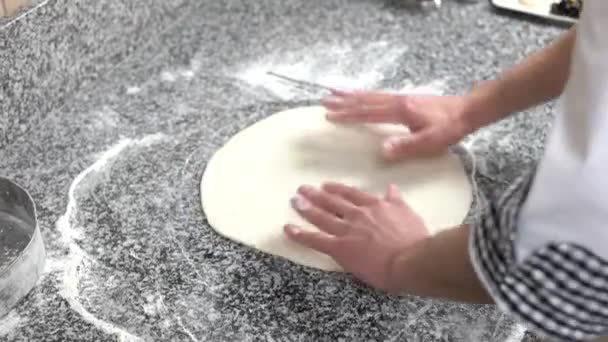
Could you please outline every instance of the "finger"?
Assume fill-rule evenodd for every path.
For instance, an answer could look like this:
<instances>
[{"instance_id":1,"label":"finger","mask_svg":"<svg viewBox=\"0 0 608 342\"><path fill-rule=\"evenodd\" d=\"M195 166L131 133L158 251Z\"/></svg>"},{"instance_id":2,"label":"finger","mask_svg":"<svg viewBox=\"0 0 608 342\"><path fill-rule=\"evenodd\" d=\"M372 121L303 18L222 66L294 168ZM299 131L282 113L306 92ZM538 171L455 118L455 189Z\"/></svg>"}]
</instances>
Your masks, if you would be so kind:
<instances>
[{"instance_id":1,"label":"finger","mask_svg":"<svg viewBox=\"0 0 608 342\"><path fill-rule=\"evenodd\" d=\"M327 116L330 121L345 123L395 123L399 122L399 114L401 103L400 96L381 92L359 91L354 92L346 92L334 93L334 96L327 97L323 103L330 111Z\"/></svg>"},{"instance_id":2,"label":"finger","mask_svg":"<svg viewBox=\"0 0 608 342\"><path fill-rule=\"evenodd\" d=\"M336 90L332 90L330 96L324 96L321 102L322 105L331 111L346 111L355 108L359 106L364 105L364 101L361 97L362 91L354 91Z\"/></svg>"},{"instance_id":3,"label":"finger","mask_svg":"<svg viewBox=\"0 0 608 342\"><path fill-rule=\"evenodd\" d=\"M401 118L398 110L389 104L380 105L360 105L344 108L335 106L334 108L327 113L327 120L338 123L401 123Z\"/></svg>"},{"instance_id":4,"label":"finger","mask_svg":"<svg viewBox=\"0 0 608 342\"><path fill-rule=\"evenodd\" d=\"M348 102L346 98L345 97L337 96L326 96L328 97L324 97L321 101L321 103L327 110L328 108L329 113L336 112L343 110L348 107Z\"/></svg>"},{"instance_id":5,"label":"finger","mask_svg":"<svg viewBox=\"0 0 608 342\"><path fill-rule=\"evenodd\" d=\"M369 91L361 91L352 93L352 94L357 100L359 104L369 105L369 106L385 104L388 102L394 102L400 95L390 94L385 92Z\"/></svg>"},{"instance_id":6,"label":"finger","mask_svg":"<svg viewBox=\"0 0 608 342\"><path fill-rule=\"evenodd\" d=\"M309 186L303 186L298 189L298 193L308 200L317 207L325 211L341 217L345 217L352 212L357 210L357 207L348 201L338 196L333 195L327 192L318 190Z\"/></svg>"},{"instance_id":7,"label":"finger","mask_svg":"<svg viewBox=\"0 0 608 342\"><path fill-rule=\"evenodd\" d=\"M301 228L294 225L289 224L284 227L284 230L287 236L294 241L302 245L312 249L331 256L334 252L336 244L336 237L323 232L310 232L302 230Z\"/></svg>"},{"instance_id":8,"label":"finger","mask_svg":"<svg viewBox=\"0 0 608 342\"><path fill-rule=\"evenodd\" d=\"M330 95L322 98L321 103L329 112L335 112L348 111L360 105L358 99L357 92L335 91Z\"/></svg>"},{"instance_id":9,"label":"finger","mask_svg":"<svg viewBox=\"0 0 608 342\"><path fill-rule=\"evenodd\" d=\"M302 217L322 231L332 235L341 236L345 234L348 230L345 222L337 217L335 214L328 212L316 207L305 198L298 195L291 201L294 208Z\"/></svg>"},{"instance_id":10,"label":"finger","mask_svg":"<svg viewBox=\"0 0 608 342\"><path fill-rule=\"evenodd\" d=\"M329 89L332 95L343 97L346 96L352 95L355 93L352 91L347 90L343 89L331 88Z\"/></svg>"},{"instance_id":11,"label":"finger","mask_svg":"<svg viewBox=\"0 0 608 342\"><path fill-rule=\"evenodd\" d=\"M385 195L385 199L390 202L397 203L401 203L402 199L400 191L398 187L399 186L393 185L395 184L390 184L387 188Z\"/></svg>"},{"instance_id":12,"label":"finger","mask_svg":"<svg viewBox=\"0 0 608 342\"><path fill-rule=\"evenodd\" d=\"M382 147L382 153L387 159L392 160L403 157L429 155L440 152L440 151L448 147L443 145L433 130L424 130L413 133L407 136L397 136L391 137L385 140Z\"/></svg>"},{"instance_id":13,"label":"finger","mask_svg":"<svg viewBox=\"0 0 608 342\"><path fill-rule=\"evenodd\" d=\"M327 192L341 197L357 206L364 206L373 204L377 202L378 198L372 195L352 187L342 184L333 182L329 182L324 184L322 188Z\"/></svg>"}]
</instances>

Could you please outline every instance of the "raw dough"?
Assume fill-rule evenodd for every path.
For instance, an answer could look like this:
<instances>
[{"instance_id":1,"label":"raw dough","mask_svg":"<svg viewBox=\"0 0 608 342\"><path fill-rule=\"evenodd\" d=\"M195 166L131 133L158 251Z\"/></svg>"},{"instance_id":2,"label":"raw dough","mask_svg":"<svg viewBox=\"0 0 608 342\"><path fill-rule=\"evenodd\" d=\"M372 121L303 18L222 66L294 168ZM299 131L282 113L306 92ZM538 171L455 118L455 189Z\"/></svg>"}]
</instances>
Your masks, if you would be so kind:
<instances>
[{"instance_id":1,"label":"raw dough","mask_svg":"<svg viewBox=\"0 0 608 342\"><path fill-rule=\"evenodd\" d=\"M300 185L307 184L317 186L326 181L338 181L381 195L388 184L393 183L399 186L405 199L423 218L433 233L460 224L468 212L472 199L471 188L463 166L458 156L449 154L434 158L406 161L390 165L382 161L379 155L380 141L389 132L408 132L398 126L337 126L325 121L325 110L321 107L304 107L277 113L245 129L236 135L214 155L208 164L201 182L202 205L209 223L220 235L271 254L280 256L300 264L325 270L341 271L340 267L328 256L303 247L287 239L281 229L288 222L309 226L290 208L290 199Z\"/></svg>"}]
</instances>

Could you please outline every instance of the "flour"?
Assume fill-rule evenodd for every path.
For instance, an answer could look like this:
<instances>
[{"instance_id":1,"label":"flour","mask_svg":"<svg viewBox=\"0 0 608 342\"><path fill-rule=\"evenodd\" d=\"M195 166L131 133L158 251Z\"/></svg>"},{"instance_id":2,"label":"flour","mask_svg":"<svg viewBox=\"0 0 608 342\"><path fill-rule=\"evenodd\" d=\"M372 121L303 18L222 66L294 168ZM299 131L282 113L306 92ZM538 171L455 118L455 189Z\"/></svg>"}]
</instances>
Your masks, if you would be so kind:
<instances>
[{"instance_id":1,"label":"flour","mask_svg":"<svg viewBox=\"0 0 608 342\"><path fill-rule=\"evenodd\" d=\"M189 67L187 68L182 68L178 70L178 74L182 77L186 79L190 79L194 77L200 69L201 67L200 62L196 60L192 60Z\"/></svg>"},{"instance_id":2,"label":"flour","mask_svg":"<svg viewBox=\"0 0 608 342\"><path fill-rule=\"evenodd\" d=\"M168 71L163 71L160 76L160 77L162 81L171 83L176 81L177 79L176 75Z\"/></svg>"},{"instance_id":3,"label":"flour","mask_svg":"<svg viewBox=\"0 0 608 342\"><path fill-rule=\"evenodd\" d=\"M512 329L510 333L504 342L521 342L525 335L526 329L525 327L519 324L516 324Z\"/></svg>"},{"instance_id":4,"label":"flour","mask_svg":"<svg viewBox=\"0 0 608 342\"><path fill-rule=\"evenodd\" d=\"M180 78L188 80L193 78L197 73L200 69L201 66L199 61L193 59L190 63L189 67L184 67L178 68L172 71L168 70L163 71L160 76L161 81L172 83L178 81Z\"/></svg>"},{"instance_id":5,"label":"flour","mask_svg":"<svg viewBox=\"0 0 608 342\"><path fill-rule=\"evenodd\" d=\"M121 117L119 113L114 110L111 107L105 106L102 109L94 111L90 117L86 129L92 132L97 132L101 130L107 129L110 127L117 127L120 121Z\"/></svg>"},{"instance_id":6,"label":"flour","mask_svg":"<svg viewBox=\"0 0 608 342\"><path fill-rule=\"evenodd\" d=\"M447 89L446 81L442 80L435 80L426 84L418 85L418 86L408 81L398 89L394 90L388 89L388 91L395 92L401 94L410 94L433 95L443 95L445 92L446 87Z\"/></svg>"},{"instance_id":7,"label":"flour","mask_svg":"<svg viewBox=\"0 0 608 342\"><path fill-rule=\"evenodd\" d=\"M176 317L176 321L178 325L183 331L190 339L191 341L195 342L199 342L200 340L193 334L191 330L186 327L182 321L181 317L177 316L179 317Z\"/></svg>"},{"instance_id":8,"label":"flour","mask_svg":"<svg viewBox=\"0 0 608 342\"><path fill-rule=\"evenodd\" d=\"M406 52L406 48L382 41L361 46L329 46L323 45L300 51L286 52L278 52L238 67L236 72L231 76L236 78L248 86L265 94L273 99L288 100L298 100L320 96L323 90L307 87L303 87L267 74L270 71L283 75L330 87L350 89L371 89L375 87L389 75L396 72L397 59Z\"/></svg>"},{"instance_id":9,"label":"flour","mask_svg":"<svg viewBox=\"0 0 608 342\"><path fill-rule=\"evenodd\" d=\"M10 336L13 332L15 330L24 324L25 320L14 311L11 311L4 317L0 320L0 337L5 337Z\"/></svg>"},{"instance_id":10,"label":"flour","mask_svg":"<svg viewBox=\"0 0 608 342\"><path fill-rule=\"evenodd\" d=\"M149 316L159 317L160 316L165 316L168 310L164 303L163 296L159 292L155 294L150 294L145 296L146 303L142 306L145 313Z\"/></svg>"},{"instance_id":11,"label":"flour","mask_svg":"<svg viewBox=\"0 0 608 342\"><path fill-rule=\"evenodd\" d=\"M102 181L108 171L121 153L127 149L146 147L159 143L168 138L162 134L145 135L142 139L123 139L107 150L97 155L97 160L75 177L68 190L68 201L65 212L56 222L56 228L60 235L61 240L70 252L63 261L62 277L60 278L59 291L60 295L67 300L71 308L79 314L83 319L109 334L117 335L119 341L128 342L142 341L139 337L133 335L126 330L111 322L102 320L86 309L80 300L79 285L84 274L89 270L89 266L94 260L80 246L77 241L84 238L83 232L77 225L78 203L76 192L89 191ZM46 268L49 272L58 265L54 263L53 267Z\"/></svg>"},{"instance_id":12,"label":"flour","mask_svg":"<svg viewBox=\"0 0 608 342\"><path fill-rule=\"evenodd\" d=\"M193 78L195 74L194 73L192 70L180 70L180 72L179 72L181 76L187 79L189 79Z\"/></svg>"},{"instance_id":13,"label":"flour","mask_svg":"<svg viewBox=\"0 0 608 342\"><path fill-rule=\"evenodd\" d=\"M131 86L127 88L126 93L130 95L136 94L140 92L141 92L141 88L137 86Z\"/></svg>"}]
</instances>

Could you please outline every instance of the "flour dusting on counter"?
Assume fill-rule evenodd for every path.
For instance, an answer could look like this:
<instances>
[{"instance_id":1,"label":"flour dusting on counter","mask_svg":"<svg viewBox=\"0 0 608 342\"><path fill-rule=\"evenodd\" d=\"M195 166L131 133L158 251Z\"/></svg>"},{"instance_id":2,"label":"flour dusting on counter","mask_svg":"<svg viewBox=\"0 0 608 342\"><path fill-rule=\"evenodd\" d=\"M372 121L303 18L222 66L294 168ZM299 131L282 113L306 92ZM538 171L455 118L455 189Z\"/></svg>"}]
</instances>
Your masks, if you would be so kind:
<instances>
[{"instance_id":1,"label":"flour dusting on counter","mask_svg":"<svg viewBox=\"0 0 608 342\"><path fill-rule=\"evenodd\" d=\"M150 316L158 317L165 316L167 312L167 308L165 304L163 295L159 293L151 294L145 296L146 303L143 305L143 309L146 314Z\"/></svg>"},{"instance_id":2,"label":"flour dusting on counter","mask_svg":"<svg viewBox=\"0 0 608 342\"><path fill-rule=\"evenodd\" d=\"M141 88L137 86L129 86L126 91L127 94L131 95L136 94L140 92L141 92Z\"/></svg>"},{"instance_id":3,"label":"flour dusting on counter","mask_svg":"<svg viewBox=\"0 0 608 342\"><path fill-rule=\"evenodd\" d=\"M237 67L237 72L233 76L251 87L263 90L269 95L279 100L298 100L318 96L319 90L301 87L267 74L269 71L295 78L331 87L352 89L363 88L368 89L374 87L388 75L395 72L397 59L407 51L403 46L395 46L383 40L360 47L322 45L301 51L281 52L265 56L256 61Z\"/></svg>"},{"instance_id":4,"label":"flour dusting on counter","mask_svg":"<svg viewBox=\"0 0 608 342\"><path fill-rule=\"evenodd\" d=\"M200 62L196 60L191 60L189 67L183 67L177 68L173 70L165 70L161 72L160 77L161 81L171 83L178 81L180 78L188 80L193 78L197 74L201 67Z\"/></svg>"},{"instance_id":5,"label":"flour dusting on counter","mask_svg":"<svg viewBox=\"0 0 608 342\"><path fill-rule=\"evenodd\" d=\"M177 79L177 77L172 73L168 71L163 71L160 76L161 80L165 82L169 82L171 83L176 81Z\"/></svg>"},{"instance_id":6,"label":"flour dusting on counter","mask_svg":"<svg viewBox=\"0 0 608 342\"><path fill-rule=\"evenodd\" d=\"M146 147L165 140L166 136L162 134L152 134L139 139L124 139L97 156L97 160L75 177L68 190L68 202L65 212L56 222L56 226L62 241L68 248L69 252L64 261L64 267L59 290L61 296L65 298L74 311L81 315L83 319L109 334L116 335L120 341L128 342L142 340L119 326L99 318L85 308L80 299L79 287L81 278L89 269L88 265L96 261L79 246L78 240L84 238L81 230L77 227L75 222L77 217L78 209L77 191L89 191L97 184L102 181L105 175L115 160L125 149L133 147Z\"/></svg>"},{"instance_id":7,"label":"flour dusting on counter","mask_svg":"<svg viewBox=\"0 0 608 342\"><path fill-rule=\"evenodd\" d=\"M506 340L503 342L521 342L524 337L526 332L526 328L522 325L520 324L516 324L512 329Z\"/></svg>"},{"instance_id":8,"label":"flour dusting on counter","mask_svg":"<svg viewBox=\"0 0 608 342\"><path fill-rule=\"evenodd\" d=\"M21 316L20 317L14 309L5 316L0 320L0 337L6 337L11 335L12 331L18 328L26 322Z\"/></svg>"},{"instance_id":9,"label":"flour dusting on counter","mask_svg":"<svg viewBox=\"0 0 608 342\"><path fill-rule=\"evenodd\" d=\"M403 94L409 94L432 95L443 95L445 92L446 87L447 89L446 81L442 80L435 80L426 84L418 85L418 86L408 81L398 89L395 90L396 93ZM387 91L391 91L390 89Z\"/></svg>"}]
</instances>

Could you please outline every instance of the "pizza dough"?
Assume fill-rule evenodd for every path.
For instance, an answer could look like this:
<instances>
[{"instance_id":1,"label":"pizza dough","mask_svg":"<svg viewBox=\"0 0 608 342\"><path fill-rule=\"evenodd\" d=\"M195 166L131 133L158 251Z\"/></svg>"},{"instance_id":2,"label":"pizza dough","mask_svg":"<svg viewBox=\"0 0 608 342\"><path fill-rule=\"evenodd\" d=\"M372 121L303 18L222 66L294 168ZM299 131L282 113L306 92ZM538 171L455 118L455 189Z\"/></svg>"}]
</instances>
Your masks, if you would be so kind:
<instances>
[{"instance_id":1,"label":"pizza dough","mask_svg":"<svg viewBox=\"0 0 608 342\"><path fill-rule=\"evenodd\" d=\"M321 107L304 107L277 113L245 129L236 135L211 158L201 181L202 204L209 224L221 235L264 252L283 257L300 264L325 270L340 271L340 267L330 257L294 243L283 234L283 226L289 222L313 229L289 205L299 186L305 184L318 186L327 181L338 181L380 195L390 183L398 184L405 199L424 220L432 233L460 224L467 215L472 199L471 187L459 156L448 154L438 157L388 164L381 159L379 151L383 138L390 133L408 133L404 128L390 125L380 126L339 126L325 121L325 110Z\"/></svg>"}]
</instances>

